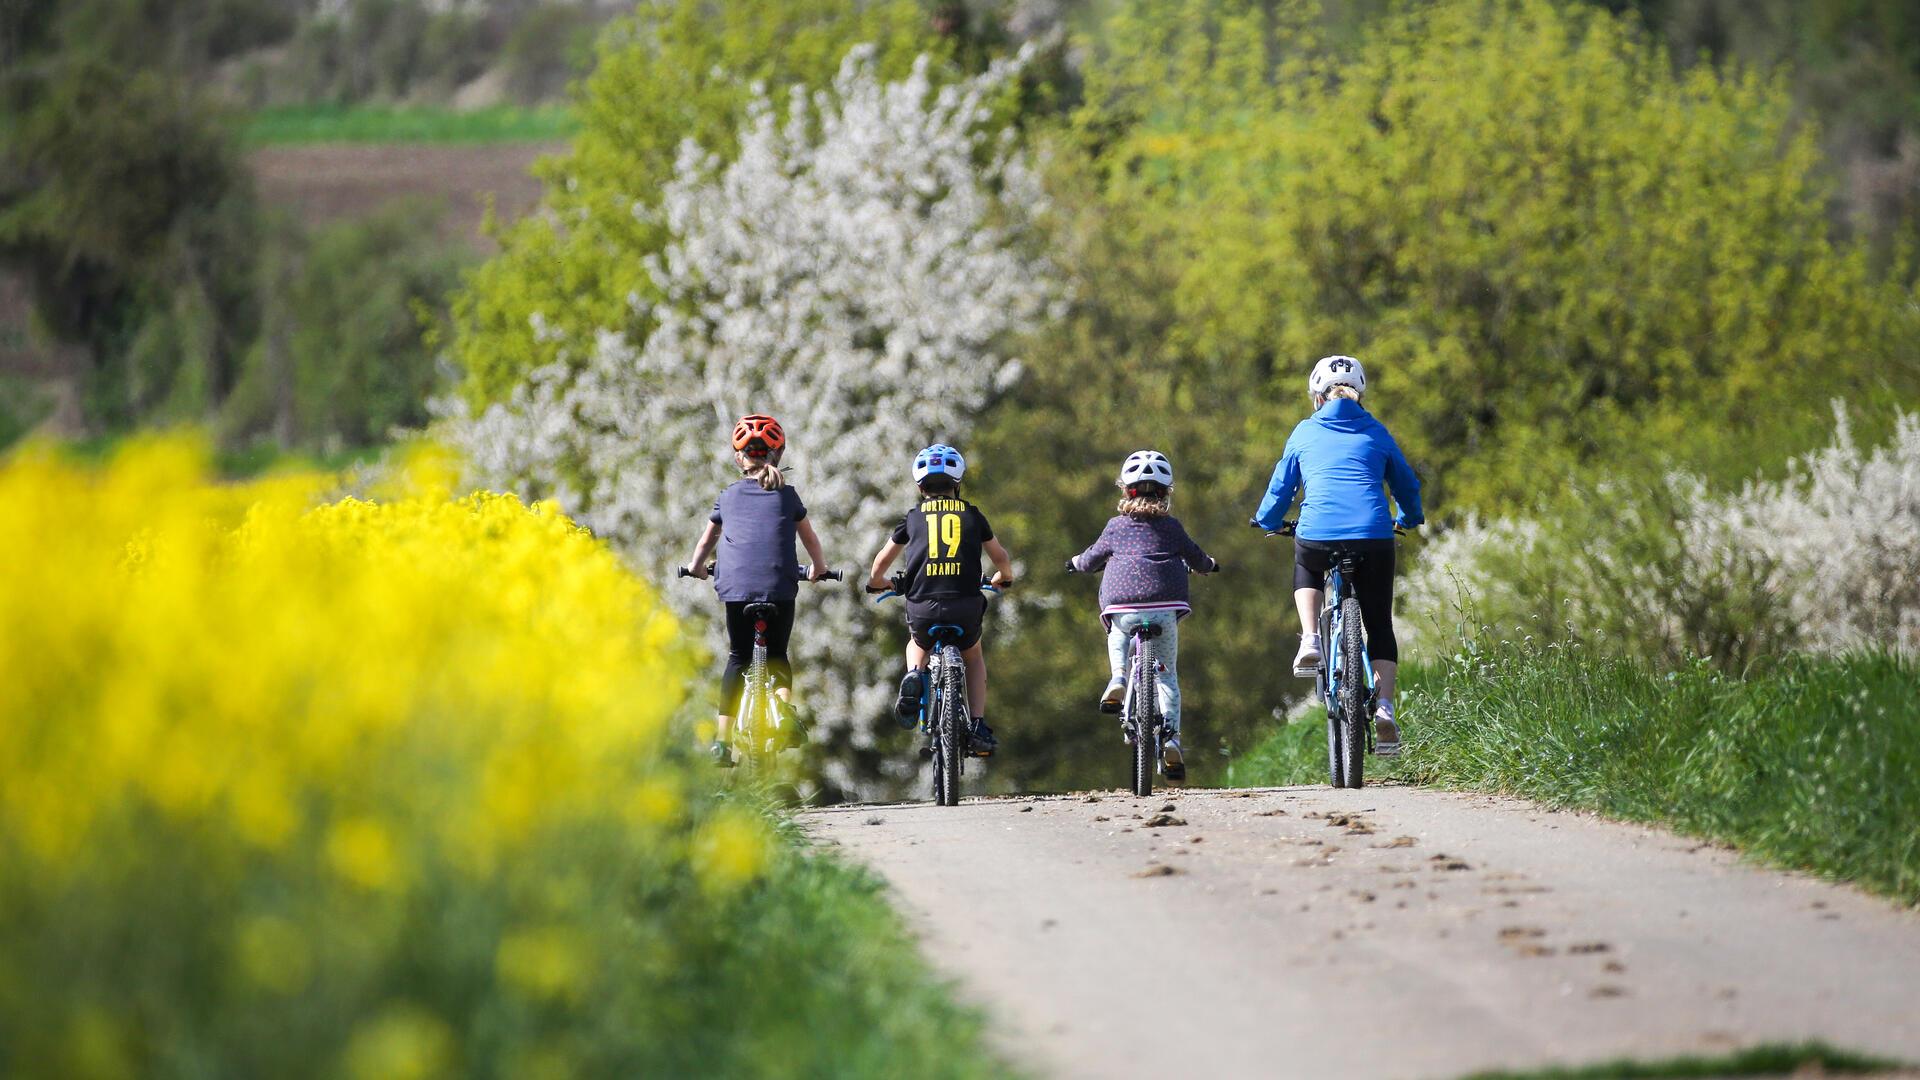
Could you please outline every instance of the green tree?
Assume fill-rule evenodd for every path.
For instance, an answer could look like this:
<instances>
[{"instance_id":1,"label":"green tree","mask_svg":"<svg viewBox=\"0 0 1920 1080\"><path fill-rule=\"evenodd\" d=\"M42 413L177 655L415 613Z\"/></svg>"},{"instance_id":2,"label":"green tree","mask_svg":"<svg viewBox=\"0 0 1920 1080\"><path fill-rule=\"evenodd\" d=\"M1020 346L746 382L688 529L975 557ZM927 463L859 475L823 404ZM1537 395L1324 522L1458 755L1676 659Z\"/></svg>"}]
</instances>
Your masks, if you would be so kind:
<instances>
[{"instance_id":1,"label":"green tree","mask_svg":"<svg viewBox=\"0 0 1920 1080\"><path fill-rule=\"evenodd\" d=\"M596 68L577 94L581 131L568 153L541 166L547 189L543 210L499 232L502 254L473 271L454 305L453 355L466 373L468 391L476 402L501 397L527 372L560 359L582 360L597 328L626 325L637 305L656 299L645 263L665 248L670 225L652 212L684 140L727 156L756 83L780 97L788 86L825 86L852 44L874 42L882 76L899 79L922 51L944 57L950 50L912 0L866 4L851 0L670 0L613 23L600 37Z\"/></svg>"},{"instance_id":2,"label":"green tree","mask_svg":"<svg viewBox=\"0 0 1920 1080\"><path fill-rule=\"evenodd\" d=\"M1613 467L1674 457L1728 481L1748 472L1757 440L1770 444L1774 461L1820 440L1826 392L1886 397L1913 390L1920 325L1902 291L1875 278L1863 248L1831 240L1815 132L1795 125L1783 85L1736 70L1679 73L1632 25L1601 12L1530 0L1454 0L1415 7L1382 20L1359 48L1324 54L1315 46L1311 4L1268 6L1228 0L1142 0L1120 19L1092 73L1080 131L1096 144L1107 200L1151 208L1172 227L1177 340L1204 357L1268 360L1276 372L1261 396L1297 402L1299 375L1316 355L1350 351L1372 362L1390 419L1409 452L1454 504L1493 506L1529 496L1546 475L1601 462Z\"/></svg>"},{"instance_id":3,"label":"green tree","mask_svg":"<svg viewBox=\"0 0 1920 1080\"><path fill-rule=\"evenodd\" d=\"M55 337L87 344L95 364L87 391L96 418L114 424L145 416L200 417L229 390L252 324L252 199L250 182L220 115L204 97L166 69L129 66L107 56L64 47L33 57L30 70L8 84L0 144L0 258L28 279L39 320Z\"/></svg>"}]
</instances>

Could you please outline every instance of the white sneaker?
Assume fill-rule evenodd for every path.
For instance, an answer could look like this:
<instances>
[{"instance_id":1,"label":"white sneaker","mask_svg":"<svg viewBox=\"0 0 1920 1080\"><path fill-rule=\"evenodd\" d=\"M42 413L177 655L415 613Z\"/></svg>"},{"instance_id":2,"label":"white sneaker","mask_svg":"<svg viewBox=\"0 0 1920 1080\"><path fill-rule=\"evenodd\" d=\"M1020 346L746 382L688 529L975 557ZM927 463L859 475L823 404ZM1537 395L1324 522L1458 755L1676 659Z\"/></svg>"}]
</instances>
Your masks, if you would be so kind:
<instances>
[{"instance_id":1,"label":"white sneaker","mask_svg":"<svg viewBox=\"0 0 1920 1080\"><path fill-rule=\"evenodd\" d=\"M1116 679L1111 681L1101 696L1099 708L1102 713L1116 713L1120 711L1125 689L1124 681Z\"/></svg>"},{"instance_id":2,"label":"white sneaker","mask_svg":"<svg viewBox=\"0 0 1920 1080\"><path fill-rule=\"evenodd\" d=\"M1307 636L1303 635L1300 647L1293 662L1294 675L1302 677L1317 677L1322 660L1318 635Z\"/></svg>"},{"instance_id":3,"label":"white sneaker","mask_svg":"<svg viewBox=\"0 0 1920 1080\"><path fill-rule=\"evenodd\" d=\"M1384 758L1397 757L1401 751L1400 734L1391 705L1376 708L1375 721L1375 755Z\"/></svg>"}]
</instances>

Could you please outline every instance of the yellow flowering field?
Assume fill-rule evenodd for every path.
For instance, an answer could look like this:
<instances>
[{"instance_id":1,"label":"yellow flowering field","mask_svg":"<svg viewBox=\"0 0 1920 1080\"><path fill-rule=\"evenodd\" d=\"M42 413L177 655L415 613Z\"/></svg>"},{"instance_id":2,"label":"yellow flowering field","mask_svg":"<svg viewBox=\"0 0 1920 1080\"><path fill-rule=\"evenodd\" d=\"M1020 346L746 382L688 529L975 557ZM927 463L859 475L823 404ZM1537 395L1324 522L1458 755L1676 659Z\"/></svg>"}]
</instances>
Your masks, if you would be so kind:
<instances>
[{"instance_id":1,"label":"yellow flowering field","mask_svg":"<svg viewBox=\"0 0 1920 1080\"><path fill-rule=\"evenodd\" d=\"M716 793L669 723L694 671L674 620L606 547L554 510L491 494L451 497L428 461L374 501L316 502L329 478L301 474L236 485L211 482L201 444L178 438L138 441L95 468L31 447L0 465L0 1074L15 1076L571 1076L732 1062L735 1072L782 1074L765 1041L792 1032L731 1017L729 1002L779 990L750 984L773 961L804 979L809 958L786 956L872 897L842 869L812 866L753 802ZM846 949L899 946L884 920ZM820 925L770 931L770 914Z\"/></svg>"}]
</instances>

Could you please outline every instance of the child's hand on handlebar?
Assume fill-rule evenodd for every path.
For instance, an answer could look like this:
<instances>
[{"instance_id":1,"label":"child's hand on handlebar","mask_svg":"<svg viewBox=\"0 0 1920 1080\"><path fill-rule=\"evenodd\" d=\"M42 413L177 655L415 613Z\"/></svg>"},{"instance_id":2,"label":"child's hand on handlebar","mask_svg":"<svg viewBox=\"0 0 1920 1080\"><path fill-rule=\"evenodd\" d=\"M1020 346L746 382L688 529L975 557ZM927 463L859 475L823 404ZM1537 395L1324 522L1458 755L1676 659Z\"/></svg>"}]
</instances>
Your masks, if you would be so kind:
<instances>
[{"instance_id":1,"label":"child's hand on handlebar","mask_svg":"<svg viewBox=\"0 0 1920 1080\"><path fill-rule=\"evenodd\" d=\"M1007 577L1000 572L996 570L987 583L992 586L999 589L1004 589L1009 587L1014 583L1014 579Z\"/></svg>"},{"instance_id":2,"label":"child's hand on handlebar","mask_svg":"<svg viewBox=\"0 0 1920 1080\"><path fill-rule=\"evenodd\" d=\"M883 578L871 575L865 586L865 592L873 594L888 592L892 587L890 582Z\"/></svg>"}]
</instances>

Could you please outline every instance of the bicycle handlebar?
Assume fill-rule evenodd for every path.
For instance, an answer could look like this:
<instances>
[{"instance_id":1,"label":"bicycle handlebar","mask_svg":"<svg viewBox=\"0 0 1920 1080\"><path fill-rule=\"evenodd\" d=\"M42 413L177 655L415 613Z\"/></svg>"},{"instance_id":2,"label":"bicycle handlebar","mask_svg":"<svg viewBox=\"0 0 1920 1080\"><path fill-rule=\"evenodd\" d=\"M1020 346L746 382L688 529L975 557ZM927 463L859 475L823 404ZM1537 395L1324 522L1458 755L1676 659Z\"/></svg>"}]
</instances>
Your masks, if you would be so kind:
<instances>
[{"instance_id":1,"label":"bicycle handlebar","mask_svg":"<svg viewBox=\"0 0 1920 1080\"><path fill-rule=\"evenodd\" d=\"M897 573L890 578L891 586L886 589L875 589L870 585L866 587L866 592L874 596L874 602L878 603L904 595L906 584L904 573ZM1012 584L1011 580L996 586L987 575L983 575L979 587L982 592L997 595Z\"/></svg>"},{"instance_id":2,"label":"bicycle handlebar","mask_svg":"<svg viewBox=\"0 0 1920 1080\"><path fill-rule=\"evenodd\" d=\"M844 581L844 571L829 570L822 572L819 581ZM797 579L801 581L811 581L811 565L803 565L797 568ZM690 578L694 576L687 567L682 566L677 569L676 578ZM717 564L710 562L706 568L707 577L711 578L716 574Z\"/></svg>"}]
</instances>

